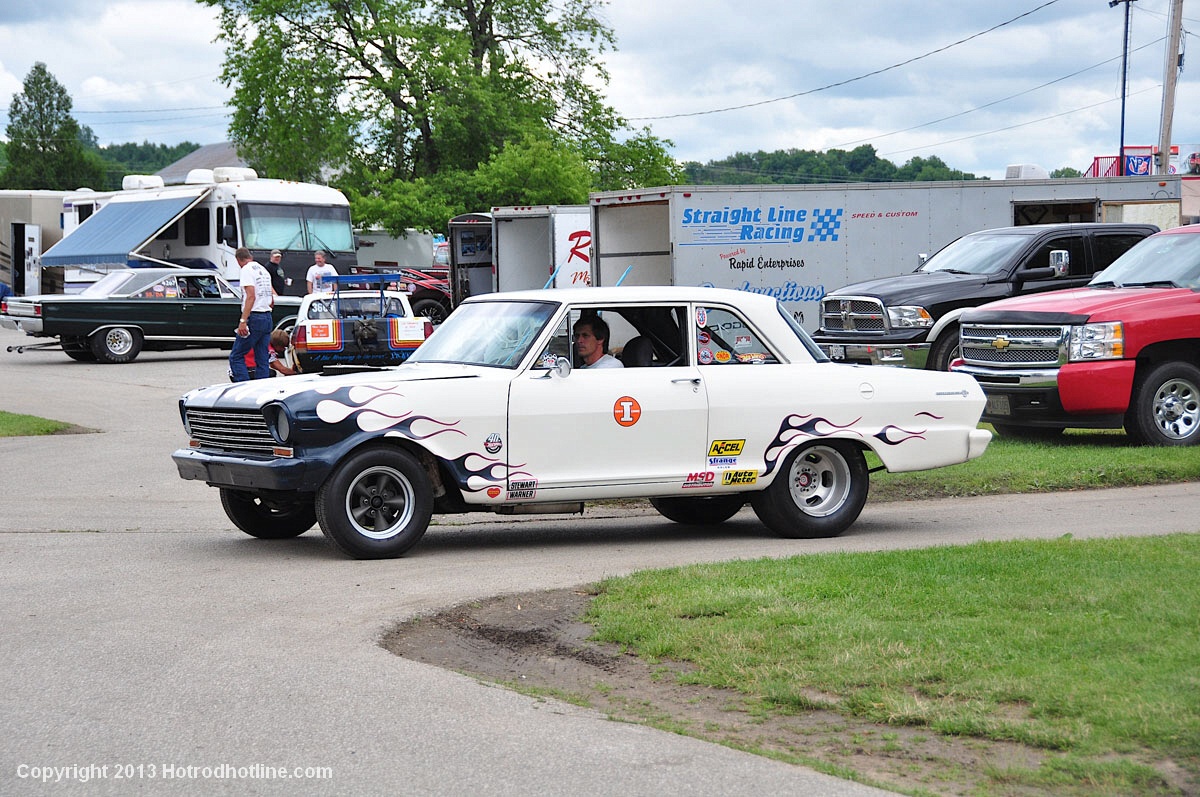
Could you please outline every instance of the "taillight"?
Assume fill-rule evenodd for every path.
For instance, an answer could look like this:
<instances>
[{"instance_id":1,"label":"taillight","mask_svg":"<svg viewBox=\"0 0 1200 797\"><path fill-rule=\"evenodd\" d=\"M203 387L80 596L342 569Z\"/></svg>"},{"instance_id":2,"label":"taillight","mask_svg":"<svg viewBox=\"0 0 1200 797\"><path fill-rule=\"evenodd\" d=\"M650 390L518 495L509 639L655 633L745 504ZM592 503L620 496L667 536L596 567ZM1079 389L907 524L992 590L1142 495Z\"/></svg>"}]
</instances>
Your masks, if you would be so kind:
<instances>
[{"instance_id":1,"label":"taillight","mask_svg":"<svg viewBox=\"0 0 1200 797\"><path fill-rule=\"evenodd\" d=\"M433 331L433 323L427 320L424 324L424 338L427 340Z\"/></svg>"},{"instance_id":2,"label":"taillight","mask_svg":"<svg viewBox=\"0 0 1200 797\"><path fill-rule=\"evenodd\" d=\"M299 352L307 352L306 339L306 328L302 325L297 325L293 330L291 342L294 351Z\"/></svg>"}]
</instances>

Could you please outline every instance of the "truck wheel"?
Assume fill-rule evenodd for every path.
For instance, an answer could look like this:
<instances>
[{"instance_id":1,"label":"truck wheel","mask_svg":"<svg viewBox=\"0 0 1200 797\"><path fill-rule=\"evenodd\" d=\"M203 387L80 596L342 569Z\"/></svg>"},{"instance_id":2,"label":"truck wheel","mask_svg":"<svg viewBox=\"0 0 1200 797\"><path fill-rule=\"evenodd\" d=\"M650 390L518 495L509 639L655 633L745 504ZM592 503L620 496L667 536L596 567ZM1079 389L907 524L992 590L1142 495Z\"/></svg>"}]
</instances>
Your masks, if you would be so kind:
<instances>
[{"instance_id":1,"label":"truck wheel","mask_svg":"<svg viewBox=\"0 0 1200 797\"><path fill-rule=\"evenodd\" d=\"M337 467L318 492L316 504L317 518L327 539L343 553L358 559L377 559L398 557L415 545L425 533L432 514L432 486L427 472L412 455L396 447L380 445L366 448L353 454Z\"/></svg>"},{"instance_id":2,"label":"truck wheel","mask_svg":"<svg viewBox=\"0 0 1200 797\"><path fill-rule=\"evenodd\" d=\"M683 524L704 526L717 525L727 520L737 513L746 504L746 497L740 494L693 498L671 497L651 498L650 503L662 516L672 521Z\"/></svg>"},{"instance_id":3,"label":"truck wheel","mask_svg":"<svg viewBox=\"0 0 1200 797\"><path fill-rule=\"evenodd\" d=\"M67 356L75 361L84 362L95 362L96 358L86 338L64 338L61 342L62 349Z\"/></svg>"},{"instance_id":4,"label":"truck wheel","mask_svg":"<svg viewBox=\"0 0 1200 797\"><path fill-rule=\"evenodd\" d=\"M960 356L961 348L958 326L944 330L931 347L927 368L932 370L943 371L949 371L949 363Z\"/></svg>"},{"instance_id":5,"label":"truck wheel","mask_svg":"<svg viewBox=\"0 0 1200 797\"><path fill-rule=\"evenodd\" d=\"M305 500L296 500L291 502L265 501L254 493L224 488L220 488L221 505L229 518L240 530L251 536L262 539L287 539L301 535L317 523L315 507L310 493Z\"/></svg>"},{"instance_id":6,"label":"truck wheel","mask_svg":"<svg viewBox=\"0 0 1200 797\"><path fill-rule=\"evenodd\" d=\"M866 501L869 478L867 467L861 451L852 444L841 441L822 441L794 450L785 460L781 470L768 488L754 496L751 503L756 514L765 525L780 536L788 538L819 538L836 536L844 531L857 519Z\"/></svg>"},{"instance_id":7,"label":"truck wheel","mask_svg":"<svg viewBox=\"0 0 1200 797\"><path fill-rule=\"evenodd\" d=\"M91 350L98 362L110 364L118 364L132 362L142 350L143 338L141 331L135 328L113 327L101 330L93 334L90 339Z\"/></svg>"},{"instance_id":8,"label":"truck wheel","mask_svg":"<svg viewBox=\"0 0 1200 797\"><path fill-rule=\"evenodd\" d=\"M449 314L449 310L443 302L430 298L424 298L413 303L412 308L415 315L425 317L429 319L432 325L436 326L443 322Z\"/></svg>"},{"instance_id":9,"label":"truck wheel","mask_svg":"<svg viewBox=\"0 0 1200 797\"><path fill-rule=\"evenodd\" d=\"M1126 433L1137 442L1146 445L1183 446L1200 444L1200 368L1185 362L1168 362L1157 366L1135 381L1131 406L1125 417Z\"/></svg>"}]
</instances>

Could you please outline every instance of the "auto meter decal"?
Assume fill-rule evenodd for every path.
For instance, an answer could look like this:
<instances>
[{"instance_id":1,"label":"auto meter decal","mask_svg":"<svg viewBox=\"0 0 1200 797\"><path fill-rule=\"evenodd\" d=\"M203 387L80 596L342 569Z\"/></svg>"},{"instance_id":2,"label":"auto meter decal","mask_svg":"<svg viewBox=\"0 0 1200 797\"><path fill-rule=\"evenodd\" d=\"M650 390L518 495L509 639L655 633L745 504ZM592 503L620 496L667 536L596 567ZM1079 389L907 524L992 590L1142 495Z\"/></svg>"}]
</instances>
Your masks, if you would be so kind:
<instances>
[{"instance_id":1,"label":"auto meter decal","mask_svg":"<svg viewBox=\"0 0 1200 797\"><path fill-rule=\"evenodd\" d=\"M617 424L623 427L631 427L637 423L640 418L642 410L638 401L632 397L628 396L623 396L614 401L613 414Z\"/></svg>"},{"instance_id":2,"label":"auto meter decal","mask_svg":"<svg viewBox=\"0 0 1200 797\"><path fill-rule=\"evenodd\" d=\"M484 447L487 452L493 454L497 453L502 449L503 445L501 436L497 433L491 433L486 439L484 443Z\"/></svg>"}]
</instances>

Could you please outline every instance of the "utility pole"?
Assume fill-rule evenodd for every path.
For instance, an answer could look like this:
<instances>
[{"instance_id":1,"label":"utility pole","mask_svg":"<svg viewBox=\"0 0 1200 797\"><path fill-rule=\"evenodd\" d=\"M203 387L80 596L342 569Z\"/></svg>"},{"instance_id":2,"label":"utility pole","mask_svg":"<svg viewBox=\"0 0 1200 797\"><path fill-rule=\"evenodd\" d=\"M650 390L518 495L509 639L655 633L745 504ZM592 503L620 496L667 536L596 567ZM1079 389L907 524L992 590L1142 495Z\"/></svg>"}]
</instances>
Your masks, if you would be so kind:
<instances>
[{"instance_id":1,"label":"utility pole","mask_svg":"<svg viewBox=\"0 0 1200 797\"><path fill-rule=\"evenodd\" d=\"M1181 37L1183 0L1173 0L1168 17L1168 31L1164 71L1162 109L1160 124L1159 150L1157 160L1158 174L1168 174L1170 163L1170 143L1172 131L1173 115L1177 77L1182 68L1182 56L1179 51Z\"/></svg>"},{"instance_id":2,"label":"utility pole","mask_svg":"<svg viewBox=\"0 0 1200 797\"><path fill-rule=\"evenodd\" d=\"M1124 176L1125 122L1126 109L1127 77L1130 19L1130 3L1135 0L1110 0L1109 6L1114 7L1121 3L1125 3L1122 66L1120 140L1118 158L1118 167L1117 176Z\"/></svg>"}]
</instances>

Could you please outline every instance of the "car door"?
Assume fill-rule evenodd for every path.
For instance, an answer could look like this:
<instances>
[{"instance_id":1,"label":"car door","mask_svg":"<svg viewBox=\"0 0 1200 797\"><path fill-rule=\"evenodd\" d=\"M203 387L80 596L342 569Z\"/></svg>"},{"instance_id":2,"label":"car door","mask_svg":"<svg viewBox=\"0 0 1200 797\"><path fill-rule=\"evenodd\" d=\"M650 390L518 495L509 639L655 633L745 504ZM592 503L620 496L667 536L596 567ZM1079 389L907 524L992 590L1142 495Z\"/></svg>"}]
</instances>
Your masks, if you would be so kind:
<instances>
[{"instance_id":1,"label":"car door","mask_svg":"<svg viewBox=\"0 0 1200 797\"><path fill-rule=\"evenodd\" d=\"M179 277L179 303L178 312L179 336L190 339L227 339L231 341L240 316L241 300L214 275L188 275Z\"/></svg>"},{"instance_id":2,"label":"car door","mask_svg":"<svg viewBox=\"0 0 1200 797\"><path fill-rule=\"evenodd\" d=\"M562 377L549 366L554 357L570 353L569 331L578 311L562 319L544 355L511 383L508 428L509 496L514 500L578 500L596 497L648 495L678 490L702 469L706 448L708 404L703 382L693 359L684 352L675 362L665 360L653 366L595 369L576 367ZM686 345L676 325L675 350ZM616 307L601 312L616 317ZM676 317L684 312L682 307L672 310ZM624 334L632 339L634 329Z\"/></svg>"}]
</instances>

